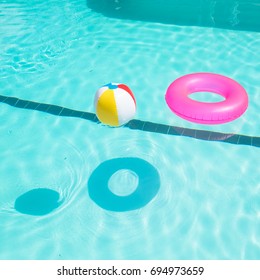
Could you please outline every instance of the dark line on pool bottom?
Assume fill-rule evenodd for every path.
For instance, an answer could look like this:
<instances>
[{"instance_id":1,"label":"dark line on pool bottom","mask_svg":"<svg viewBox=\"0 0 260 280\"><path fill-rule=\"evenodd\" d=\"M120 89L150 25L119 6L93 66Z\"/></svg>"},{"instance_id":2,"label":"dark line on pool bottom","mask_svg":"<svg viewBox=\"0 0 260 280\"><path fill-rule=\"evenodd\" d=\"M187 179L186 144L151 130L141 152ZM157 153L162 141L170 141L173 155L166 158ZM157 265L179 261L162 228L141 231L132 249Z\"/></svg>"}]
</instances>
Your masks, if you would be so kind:
<instances>
[{"instance_id":1,"label":"dark line on pool bottom","mask_svg":"<svg viewBox=\"0 0 260 280\"><path fill-rule=\"evenodd\" d=\"M223 142L238 145L245 145L257 147L260 147L260 137L241 135L239 134L214 132L205 130L199 130L161 124L145 121L135 119L124 125L130 129L143 131L164 134L169 135L190 137L201 140ZM17 108L27 109L39 111L59 116L80 118L94 122L99 124L99 121L94 113L87 112L75 110L59 106L20 99L15 97L11 97L0 95L0 102L4 103Z\"/></svg>"}]
</instances>

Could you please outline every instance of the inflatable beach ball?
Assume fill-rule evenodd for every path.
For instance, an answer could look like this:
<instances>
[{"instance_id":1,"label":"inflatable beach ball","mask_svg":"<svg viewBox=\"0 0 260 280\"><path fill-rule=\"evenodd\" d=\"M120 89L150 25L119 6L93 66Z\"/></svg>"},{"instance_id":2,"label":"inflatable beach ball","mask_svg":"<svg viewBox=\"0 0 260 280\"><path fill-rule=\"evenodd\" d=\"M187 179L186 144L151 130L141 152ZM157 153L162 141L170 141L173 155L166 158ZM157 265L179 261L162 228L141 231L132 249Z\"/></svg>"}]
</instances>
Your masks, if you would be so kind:
<instances>
[{"instance_id":1,"label":"inflatable beach ball","mask_svg":"<svg viewBox=\"0 0 260 280\"><path fill-rule=\"evenodd\" d=\"M104 124L111 126L120 126L126 123L131 120L134 116L136 111L136 102L133 94L129 87L123 84L111 83L105 85L98 89L95 96L95 106L96 114L99 120Z\"/></svg>"}]
</instances>

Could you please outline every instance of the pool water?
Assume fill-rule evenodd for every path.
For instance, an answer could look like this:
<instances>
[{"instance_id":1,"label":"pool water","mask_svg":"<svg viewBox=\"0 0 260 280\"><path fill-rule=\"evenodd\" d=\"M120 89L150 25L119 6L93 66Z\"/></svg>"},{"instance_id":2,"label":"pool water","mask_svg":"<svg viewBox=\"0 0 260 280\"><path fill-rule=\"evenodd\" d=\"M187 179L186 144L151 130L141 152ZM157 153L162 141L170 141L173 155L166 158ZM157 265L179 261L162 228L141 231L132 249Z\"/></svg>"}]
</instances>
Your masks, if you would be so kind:
<instances>
[{"instance_id":1,"label":"pool water","mask_svg":"<svg viewBox=\"0 0 260 280\"><path fill-rule=\"evenodd\" d=\"M154 17L150 9L133 17L133 8L138 2L130 1L131 7L127 10L126 1L108 1L112 6L108 9L104 2L79 0L70 1L62 0L33 1L5 0L0 3L0 48L1 52L0 69L0 156L1 160L0 177L0 259L260 259L260 136L259 115L260 99L259 64L260 34L254 17L248 22L246 16L238 22L215 24L197 20L170 22ZM212 72L227 76L239 82L247 91L249 98L249 106L246 112L235 121L221 125L200 125L183 120L172 113L166 104L164 96L170 83L178 77L192 72ZM95 117L93 105L95 93L99 87L110 82L126 83L132 90L137 102L136 119L124 127L112 128L100 124ZM216 102L215 96L202 92L198 99ZM247 11L254 11L260 5L253 1L247 1ZM240 1L232 1L238 3L232 15L240 9Z\"/></svg>"}]
</instances>

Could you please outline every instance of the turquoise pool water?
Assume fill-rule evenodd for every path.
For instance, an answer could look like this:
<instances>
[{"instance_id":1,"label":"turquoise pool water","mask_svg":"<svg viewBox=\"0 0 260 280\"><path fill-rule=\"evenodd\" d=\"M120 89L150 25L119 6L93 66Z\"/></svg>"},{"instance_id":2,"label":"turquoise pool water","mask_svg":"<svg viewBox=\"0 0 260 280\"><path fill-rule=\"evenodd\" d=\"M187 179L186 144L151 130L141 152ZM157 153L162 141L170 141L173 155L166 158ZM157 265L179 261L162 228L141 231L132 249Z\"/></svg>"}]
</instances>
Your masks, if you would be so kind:
<instances>
[{"instance_id":1,"label":"turquoise pool water","mask_svg":"<svg viewBox=\"0 0 260 280\"><path fill-rule=\"evenodd\" d=\"M0 2L0 48L1 52L0 69L0 156L1 160L0 177L0 259L260 259L260 178L259 125L260 91L259 86L260 34L252 16L252 22L245 22L246 17L237 23L221 25L200 21L166 22L153 16L152 10L143 10L144 17L133 17L133 8L138 2L131 1L131 9L126 8L126 1L107 1L112 5L109 11L104 1L69 1L47 0L27 1L8 0ZM214 72L233 78L245 88L249 96L249 107L243 116L233 122L222 125L208 126L191 123L175 116L167 106L164 97L167 88L172 81L181 76L192 72ZM111 128L102 125L96 121L93 103L96 89L109 82L125 83L133 90L137 103L136 119L125 127ZM228 1L237 4L232 16L247 3L245 10L253 13L259 6L256 1ZM219 6L221 1L204 1ZM202 94L199 98L206 99L215 97Z\"/></svg>"}]
</instances>

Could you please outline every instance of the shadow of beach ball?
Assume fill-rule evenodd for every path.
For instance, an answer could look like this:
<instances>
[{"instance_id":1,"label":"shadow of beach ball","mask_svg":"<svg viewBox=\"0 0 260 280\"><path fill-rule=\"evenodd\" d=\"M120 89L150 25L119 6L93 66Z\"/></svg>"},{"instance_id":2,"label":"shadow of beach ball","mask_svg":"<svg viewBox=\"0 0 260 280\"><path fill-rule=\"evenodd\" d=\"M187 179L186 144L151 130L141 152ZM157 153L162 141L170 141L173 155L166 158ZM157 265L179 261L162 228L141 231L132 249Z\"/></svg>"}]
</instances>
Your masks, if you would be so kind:
<instances>
[{"instance_id":1,"label":"shadow of beach ball","mask_svg":"<svg viewBox=\"0 0 260 280\"><path fill-rule=\"evenodd\" d=\"M88 182L88 189L90 198L100 207L106 210L120 212L135 210L143 207L149 203L158 193L160 186L160 177L156 168L148 162L142 159L133 157L127 158L116 158L105 161L96 168L91 175Z\"/></svg>"},{"instance_id":2,"label":"shadow of beach ball","mask_svg":"<svg viewBox=\"0 0 260 280\"><path fill-rule=\"evenodd\" d=\"M60 200L60 196L58 192L51 189L45 188L36 188L38 189L33 189L23 194L16 199L14 207L15 207L16 211L21 212L19 213L25 214L39 216L45 215L50 213L54 210L59 207L61 203L59 200Z\"/></svg>"}]
</instances>

